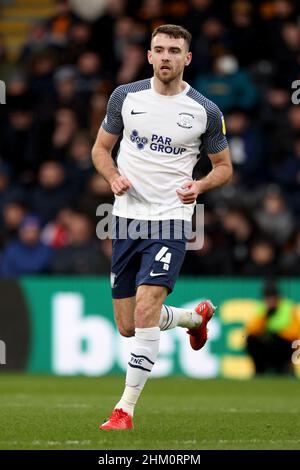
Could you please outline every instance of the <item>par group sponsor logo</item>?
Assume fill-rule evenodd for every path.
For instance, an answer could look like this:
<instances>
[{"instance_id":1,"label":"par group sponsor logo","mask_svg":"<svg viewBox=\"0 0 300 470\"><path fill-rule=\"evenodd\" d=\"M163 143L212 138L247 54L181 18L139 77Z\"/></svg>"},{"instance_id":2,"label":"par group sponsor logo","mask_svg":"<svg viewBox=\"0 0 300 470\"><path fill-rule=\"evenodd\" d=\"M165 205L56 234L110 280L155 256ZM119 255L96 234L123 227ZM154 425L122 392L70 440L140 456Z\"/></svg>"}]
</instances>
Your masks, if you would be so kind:
<instances>
[{"instance_id":1,"label":"par group sponsor logo","mask_svg":"<svg viewBox=\"0 0 300 470\"><path fill-rule=\"evenodd\" d=\"M166 154L179 155L183 154L186 150L186 148L182 147L176 147L172 145L172 139L169 137L161 136L163 135L152 134L150 146L150 149L153 151Z\"/></svg>"}]
</instances>

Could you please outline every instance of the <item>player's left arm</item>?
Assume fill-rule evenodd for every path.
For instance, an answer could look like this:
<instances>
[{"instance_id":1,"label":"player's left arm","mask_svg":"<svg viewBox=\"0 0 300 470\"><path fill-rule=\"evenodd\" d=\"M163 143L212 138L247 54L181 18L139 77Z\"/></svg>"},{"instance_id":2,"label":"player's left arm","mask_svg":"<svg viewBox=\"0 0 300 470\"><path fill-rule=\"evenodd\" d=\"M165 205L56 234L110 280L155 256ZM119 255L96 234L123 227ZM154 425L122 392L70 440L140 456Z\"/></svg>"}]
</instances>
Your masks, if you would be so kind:
<instances>
[{"instance_id":1,"label":"player's left arm","mask_svg":"<svg viewBox=\"0 0 300 470\"><path fill-rule=\"evenodd\" d=\"M218 107L211 102L209 111L207 127L205 134L203 136L203 145L212 164L212 170L202 179L194 181L188 181L179 189L177 191L178 196L183 204L191 204L197 199L198 195L205 192L223 185L228 182L232 175L232 165L229 152L228 144L226 138L226 131L224 119L222 114Z\"/></svg>"},{"instance_id":2,"label":"player's left arm","mask_svg":"<svg viewBox=\"0 0 300 470\"><path fill-rule=\"evenodd\" d=\"M212 170L203 178L194 182L197 186L198 190L198 194L205 192L223 185L227 183L230 179L232 175L232 164L230 158L229 148L227 147L223 150L215 154L207 154L212 164Z\"/></svg>"},{"instance_id":3,"label":"player's left arm","mask_svg":"<svg viewBox=\"0 0 300 470\"><path fill-rule=\"evenodd\" d=\"M223 185L228 182L232 175L232 166L228 147L223 150L215 154L208 154L212 164L212 170L203 178L199 180L187 181L182 187L182 189L178 189L177 193L181 201L185 204L191 204L197 199L198 195L205 192Z\"/></svg>"}]
</instances>

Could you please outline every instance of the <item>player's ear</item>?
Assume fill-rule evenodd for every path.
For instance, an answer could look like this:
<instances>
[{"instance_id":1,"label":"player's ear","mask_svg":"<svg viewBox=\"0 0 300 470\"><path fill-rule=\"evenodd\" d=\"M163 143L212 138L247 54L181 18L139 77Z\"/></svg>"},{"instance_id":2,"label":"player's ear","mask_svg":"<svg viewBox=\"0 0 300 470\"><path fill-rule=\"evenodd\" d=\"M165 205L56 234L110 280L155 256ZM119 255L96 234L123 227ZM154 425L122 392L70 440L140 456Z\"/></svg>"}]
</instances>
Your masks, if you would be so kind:
<instances>
[{"instance_id":1,"label":"player's ear","mask_svg":"<svg viewBox=\"0 0 300 470\"><path fill-rule=\"evenodd\" d=\"M192 57L192 53L190 52L188 52L185 63L185 66L187 66L191 63Z\"/></svg>"},{"instance_id":2,"label":"player's ear","mask_svg":"<svg viewBox=\"0 0 300 470\"><path fill-rule=\"evenodd\" d=\"M152 65L152 54L150 50L147 51L148 62Z\"/></svg>"}]
</instances>

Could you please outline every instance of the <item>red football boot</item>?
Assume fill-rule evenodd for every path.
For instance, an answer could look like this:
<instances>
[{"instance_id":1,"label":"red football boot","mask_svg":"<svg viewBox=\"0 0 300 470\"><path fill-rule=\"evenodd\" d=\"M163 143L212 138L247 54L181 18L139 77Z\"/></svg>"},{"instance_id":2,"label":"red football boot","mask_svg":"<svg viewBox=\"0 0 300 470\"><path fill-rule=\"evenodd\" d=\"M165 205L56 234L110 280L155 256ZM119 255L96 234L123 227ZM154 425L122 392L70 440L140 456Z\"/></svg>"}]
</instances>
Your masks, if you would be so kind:
<instances>
[{"instance_id":1,"label":"red football boot","mask_svg":"<svg viewBox=\"0 0 300 470\"><path fill-rule=\"evenodd\" d=\"M108 421L107 421L100 426L99 427L100 430L120 430L133 429L133 421L132 416L127 413L120 408L121 409L114 409Z\"/></svg>"},{"instance_id":2,"label":"red football boot","mask_svg":"<svg viewBox=\"0 0 300 470\"><path fill-rule=\"evenodd\" d=\"M207 340L207 335L208 331L207 328L207 324L212 317L216 309L210 300L206 300L199 303L197 307L196 307L194 311L202 317L202 322L200 326L196 328L190 329L186 332L190 335L190 344L193 350L200 350L205 344Z\"/></svg>"}]
</instances>

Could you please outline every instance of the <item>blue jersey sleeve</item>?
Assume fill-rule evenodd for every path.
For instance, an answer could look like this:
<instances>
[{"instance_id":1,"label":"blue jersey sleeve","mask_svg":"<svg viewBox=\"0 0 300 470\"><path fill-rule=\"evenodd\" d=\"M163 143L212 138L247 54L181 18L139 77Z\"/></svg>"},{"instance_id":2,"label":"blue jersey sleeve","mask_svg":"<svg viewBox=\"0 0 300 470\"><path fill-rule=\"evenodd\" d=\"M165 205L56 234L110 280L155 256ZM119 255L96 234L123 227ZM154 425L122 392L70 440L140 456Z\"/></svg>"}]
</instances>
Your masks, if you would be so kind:
<instances>
[{"instance_id":1,"label":"blue jersey sleeve","mask_svg":"<svg viewBox=\"0 0 300 470\"><path fill-rule=\"evenodd\" d=\"M122 108L124 101L126 97L126 93L123 86L120 86L114 90L109 99L107 107L107 112L105 117L101 125L104 130L112 134L120 135L123 130L124 125L122 115Z\"/></svg>"},{"instance_id":2,"label":"blue jersey sleeve","mask_svg":"<svg viewBox=\"0 0 300 470\"><path fill-rule=\"evenodd\" d=\"M225 125L224 118L218 106L211 102L210 101L210 105L207 109L207 124L206 131L202 138L202 142L205 150L208 154L212 154L220 152L229 146L226 137L226 130Z\"/></svg>"}]
</instances>

